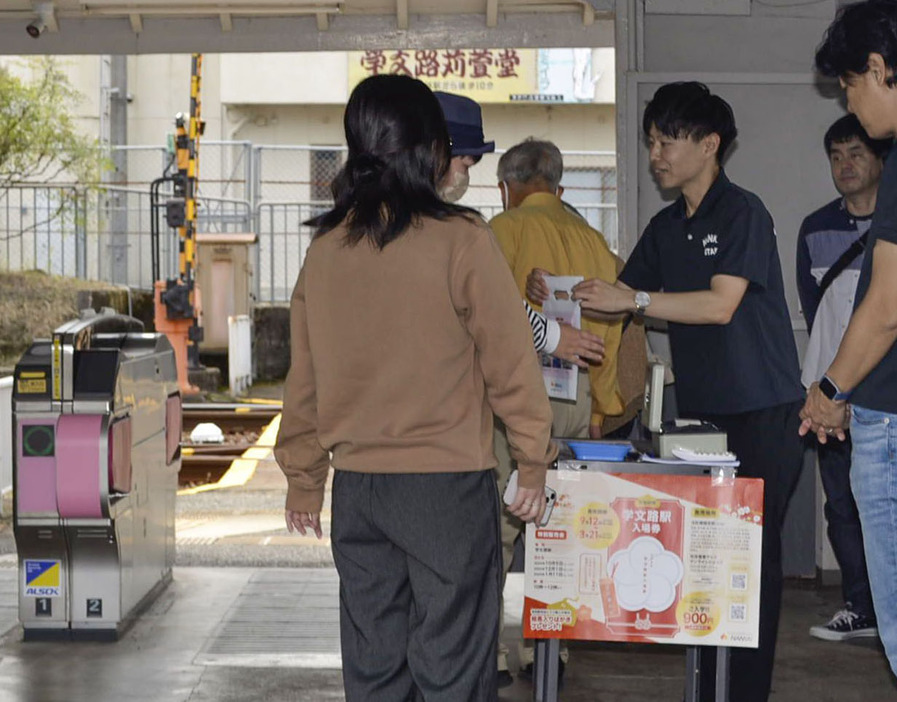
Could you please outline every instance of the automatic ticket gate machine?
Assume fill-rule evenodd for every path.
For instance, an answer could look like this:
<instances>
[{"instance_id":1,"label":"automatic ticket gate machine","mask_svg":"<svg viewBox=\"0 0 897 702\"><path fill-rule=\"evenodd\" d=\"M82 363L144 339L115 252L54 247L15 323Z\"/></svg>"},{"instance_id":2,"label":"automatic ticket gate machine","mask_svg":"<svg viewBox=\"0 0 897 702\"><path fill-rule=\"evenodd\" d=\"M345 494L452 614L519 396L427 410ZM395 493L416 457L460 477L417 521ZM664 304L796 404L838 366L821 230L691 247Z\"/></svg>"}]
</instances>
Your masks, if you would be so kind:
<instances>
[{"instance_id":1,"label":"automatic ticket gate machine","mask_svg":"<svg viewBox=\"0 0 897 702\"><path fill-rule=\"evenodd\" d=\"M129 618L169 583L175 552L175 499L180 461L181 403L173 349L165 335L144 332L140 321L105 310L98 314L88 309L80 318L55 329L52 339L35 341L16 366L13 402L14 442L14 528L19 560L19 616L27 639L56 638L116 639Z\"/></svg>"}]
</instances>

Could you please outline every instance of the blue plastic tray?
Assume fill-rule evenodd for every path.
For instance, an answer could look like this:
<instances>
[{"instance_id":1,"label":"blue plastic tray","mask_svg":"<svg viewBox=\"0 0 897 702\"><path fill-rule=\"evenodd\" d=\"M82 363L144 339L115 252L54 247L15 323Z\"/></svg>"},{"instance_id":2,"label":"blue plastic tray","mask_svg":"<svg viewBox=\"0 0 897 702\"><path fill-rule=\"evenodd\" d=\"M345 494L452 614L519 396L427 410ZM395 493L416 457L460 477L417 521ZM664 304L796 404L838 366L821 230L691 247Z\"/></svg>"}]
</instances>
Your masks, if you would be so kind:
<instances>
[{"instance_id":1,"label":"blue plastic tray","mask_svg":"<svg viewBox=\"0 0 897 702\"><path fill-rule=\"evenodd\" d=\"M575 457L580 460L623 461L629 452L633 450L632 444L628 442L577 441L568 439L567 444L573 452Z\"/></svg>"}]
</instances>

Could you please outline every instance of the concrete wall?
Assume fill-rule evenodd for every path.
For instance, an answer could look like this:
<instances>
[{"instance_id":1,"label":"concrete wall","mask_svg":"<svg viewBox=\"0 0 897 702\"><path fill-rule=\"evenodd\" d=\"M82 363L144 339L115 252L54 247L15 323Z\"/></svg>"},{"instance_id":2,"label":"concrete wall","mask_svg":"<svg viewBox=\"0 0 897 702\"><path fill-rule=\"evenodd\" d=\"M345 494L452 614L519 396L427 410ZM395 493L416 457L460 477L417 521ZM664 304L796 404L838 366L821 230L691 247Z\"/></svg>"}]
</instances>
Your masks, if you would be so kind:
<instances>
[{"instance_id":1,"label":"concrete wall","mask_svg":"<svg viewBox=\"0 0 897 702\"><path fill-rule=\"evenodd\" d=\"M205 138L212 140L248 139L258 144L343 144L342 112L350 91L346 52L293 52L264 54L205 54L203 63L202 114L206 124ZM596 63L595 103L580 104L497 104L484 106L484 119L490 136L506 147L531 134L554 137L564 149L597 150L614 149L613 102L615 76L605 50L595 50L603 63ZM128 140L131 145L164 145L168 134L172 133L175 114L189 110L190 54L150 54L128 56ZM56 57L81 97L75 113L85 133L101 139L100 127L108 97L102 86L104 55L69 55ZM27 58L0 55L0 65L7 66L24 76L30 75Z\"/></svg>"}]
</instances>

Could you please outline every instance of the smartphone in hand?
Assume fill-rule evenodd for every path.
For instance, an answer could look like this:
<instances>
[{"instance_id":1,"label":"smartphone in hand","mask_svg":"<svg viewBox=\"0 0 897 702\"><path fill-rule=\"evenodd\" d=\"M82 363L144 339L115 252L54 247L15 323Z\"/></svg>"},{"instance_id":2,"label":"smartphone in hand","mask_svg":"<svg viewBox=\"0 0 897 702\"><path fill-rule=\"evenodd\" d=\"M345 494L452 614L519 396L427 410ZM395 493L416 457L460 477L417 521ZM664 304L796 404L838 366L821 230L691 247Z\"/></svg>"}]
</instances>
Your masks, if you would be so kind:
<instances>
[{"instance_id":1,"label":"smartphone in hand","mask_svg":"<svg viewBox=\"0 0 897 702\"><path fill-rule=\"evenodd\" d=\"M555 490L546 484L545 487L545 494L546 506L542 518L535 526L543 527L547 525L550 519L555 504L557 500L557 494ZM503 499L506 505L512 504L516 497L518 481L518 471L514 470L511 474L507 485L503 495Z\"/></svg>"}]
</instances>

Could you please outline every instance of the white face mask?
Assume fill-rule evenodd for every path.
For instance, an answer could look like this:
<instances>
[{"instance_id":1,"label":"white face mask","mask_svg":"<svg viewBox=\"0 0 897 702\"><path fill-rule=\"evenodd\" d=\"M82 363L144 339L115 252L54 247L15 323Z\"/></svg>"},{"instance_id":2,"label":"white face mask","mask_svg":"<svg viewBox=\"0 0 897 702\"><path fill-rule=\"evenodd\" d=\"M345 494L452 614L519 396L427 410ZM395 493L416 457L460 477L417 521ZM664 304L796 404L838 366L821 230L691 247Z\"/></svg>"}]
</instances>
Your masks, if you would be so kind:
<instances>
[{"instance_id":1,"label":"white face mask","mask_svg":"<svg viewBox=\"0 0 897 702\"><path fill-rule=\"evenodd\" d=\"M448 202L453 203L459 201L464 195L468 189L469 185L469 173L465 171L459 171L451 170L448 175L447 182L441 193L442 199Z\"/></svg>"}]
</instances>

